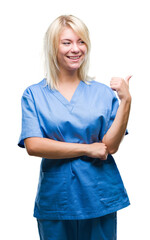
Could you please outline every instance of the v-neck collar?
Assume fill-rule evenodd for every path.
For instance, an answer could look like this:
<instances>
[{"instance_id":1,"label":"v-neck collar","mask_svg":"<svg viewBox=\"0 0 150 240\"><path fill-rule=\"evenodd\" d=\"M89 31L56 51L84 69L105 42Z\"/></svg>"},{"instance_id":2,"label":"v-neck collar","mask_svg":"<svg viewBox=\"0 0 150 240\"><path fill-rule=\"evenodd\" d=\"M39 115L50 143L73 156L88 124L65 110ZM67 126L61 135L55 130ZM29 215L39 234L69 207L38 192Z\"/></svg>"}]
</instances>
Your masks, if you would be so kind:
<instances>
[{"instance_id":1,"label":"v-neck collar","mask_svg":"<svg viewBox=\"0 0 150 240\"><path fill-rule=\"evenodd\" d=\"M80 93L84 85L84 82L82 81L80 81L74 92L70 101L65 98L58 90L54 89L50 89L51 91L57 99L71 111L72 111L72 110L80 95Z\"/></svg>"}]
</instances>

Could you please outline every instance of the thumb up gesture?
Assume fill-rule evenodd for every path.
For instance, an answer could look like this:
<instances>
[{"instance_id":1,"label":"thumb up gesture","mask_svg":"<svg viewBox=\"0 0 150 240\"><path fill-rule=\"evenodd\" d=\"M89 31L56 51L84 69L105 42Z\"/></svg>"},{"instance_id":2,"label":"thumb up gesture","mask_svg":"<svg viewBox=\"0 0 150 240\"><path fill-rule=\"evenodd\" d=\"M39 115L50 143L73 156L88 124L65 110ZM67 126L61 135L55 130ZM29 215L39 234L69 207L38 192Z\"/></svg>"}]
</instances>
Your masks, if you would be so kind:
<instances>
[{"instance_id":1,"label":"thumb up gesture","mask_svg":"<svg viewBox=\"0 0 150 240\"><path fill-rule=\"evenodd\" d=\"M130 78L133 76L129 75L131 76L127 76L125 79L118 77L112 77L111 81L110 82L110 86L112 89L113 90L117 92L118 96L121 101L123 100L127 101L131 101L131 96L129 90L129 84Z\"/></svg>"}]
</instances>

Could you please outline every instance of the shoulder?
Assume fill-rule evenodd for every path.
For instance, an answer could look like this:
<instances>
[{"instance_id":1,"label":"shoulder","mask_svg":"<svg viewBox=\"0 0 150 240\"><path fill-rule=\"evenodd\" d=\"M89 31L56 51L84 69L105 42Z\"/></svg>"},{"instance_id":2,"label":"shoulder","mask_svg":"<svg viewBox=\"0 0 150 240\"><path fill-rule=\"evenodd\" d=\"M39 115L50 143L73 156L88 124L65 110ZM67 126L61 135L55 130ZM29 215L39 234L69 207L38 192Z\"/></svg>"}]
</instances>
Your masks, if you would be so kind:
<instances>
[{"instance_id":1,"label":"shoulder","mask_svg":"<svg viewBox=\"0 0 150 240\"><path fill-rule=\"evenodd\" d=\"M46 79L43 79L43 80L37 83L31 85L26 88L23 93L23 96L30 97L31 97L37 93L38 94L41 90L47 86Z\"/></svg>"},{"instance_id":2,"label":"shoulder","mask_svg":"<svg viewBox=\"0 0 150 240\"><path fill-rule=\"evenodd\" d=\"M89 85L90 90L96 93L97 92L103 96L112 98L116 97L116 95L114 91L108 86L103 83L93 80L90 81L88 87Z\"/></svg>"}]
</instances>

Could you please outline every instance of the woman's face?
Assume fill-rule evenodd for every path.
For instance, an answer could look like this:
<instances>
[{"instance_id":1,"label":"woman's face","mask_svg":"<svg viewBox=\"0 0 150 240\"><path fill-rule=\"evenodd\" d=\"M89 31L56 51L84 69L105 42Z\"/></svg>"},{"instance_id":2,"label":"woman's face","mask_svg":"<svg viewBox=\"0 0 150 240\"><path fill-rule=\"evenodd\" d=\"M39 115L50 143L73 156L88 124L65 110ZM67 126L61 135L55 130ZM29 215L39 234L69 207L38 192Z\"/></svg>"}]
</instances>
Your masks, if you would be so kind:
<instances>
[{"instance_id":1,"label":"woman's face","mask_svg":"<svg viewBox=\"0 0 150 240\"><path fill-rule=\"evenodd\" d=\"M60 36L58 51L57 59L60 70L74 71L78 70L82 63L83 63L87 50L86 44L82 41L82 40L71 28L67 27L65 27L61 33Z\"/></svg>"}]
</instances>

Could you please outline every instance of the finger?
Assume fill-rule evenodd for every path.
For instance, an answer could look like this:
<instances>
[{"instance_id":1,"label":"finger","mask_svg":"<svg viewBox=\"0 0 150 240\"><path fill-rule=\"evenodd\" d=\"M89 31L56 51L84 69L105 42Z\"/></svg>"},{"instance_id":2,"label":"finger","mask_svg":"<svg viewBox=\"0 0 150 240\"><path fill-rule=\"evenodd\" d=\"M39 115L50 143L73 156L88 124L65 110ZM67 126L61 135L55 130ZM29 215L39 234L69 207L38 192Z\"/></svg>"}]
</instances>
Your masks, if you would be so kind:
<instances>
[{"instance_id":1,"label":"finger","mask_svg":"<svg viewBox=\"0 0 150 240\"><path fill-rule=\"evenodd\" d=\"M110 86L112 90L117 91L119 87L118 83L111 83Z\"/></svg>"},{"instance_id":2,"label":"finger","mask_svg":"<svg viewBox=\"0 0 150 240\"><path fill-rule=\"evenodd\" d=\"M111 85L115 85L115 84L119 85L123 83L124 79L123 78L115 77L111 79L110 84Z\"/></svg>"},{"instance_id":3,"label":"finger","mask_svg":"<svg viewBox=\"0 0 150 240\"><path fill-rule=\"evenodd\" d=\"M108 154L104 155L106 156L99 158L102 160L107 160Z\"/></svg>"},{"instance_id":4,"label":"finger","mask_svg":"<svg viewBox=\"0 0 150 240\"><path fill-rule=\"evenodd\" d=\"M112 82L111 81L110 86L118 86L122 83L120 82Z\"/></svg>"},{"instance_id":5,"label":"finger","mask_svg":"<svg viewBox=\"0 0 150 240\"><path fill-rule=\"evenodd\" d=\"M105 158L100 158L101 161L105 161L107 159Z\"/></svg>"},{"instance_id":6,"label":"finger","mask_svg":"<svg viewBox=\"0 0 150 240\"><path fill-rule=\"evenodd\" d=\"M126 77L125 80L129 85L129 81L132 76L133 75L130 75Z\"/></svg>"},{"instance_id":7,"label":"finger","mask_svg":"<svg viewBox=\"0 0 150 240\"><path fill-rule=\"evenodd\" d=\"M114 81L118 81L123 78L117 77L112 77L111 80Z\"/></svg>"}]
</instances>

